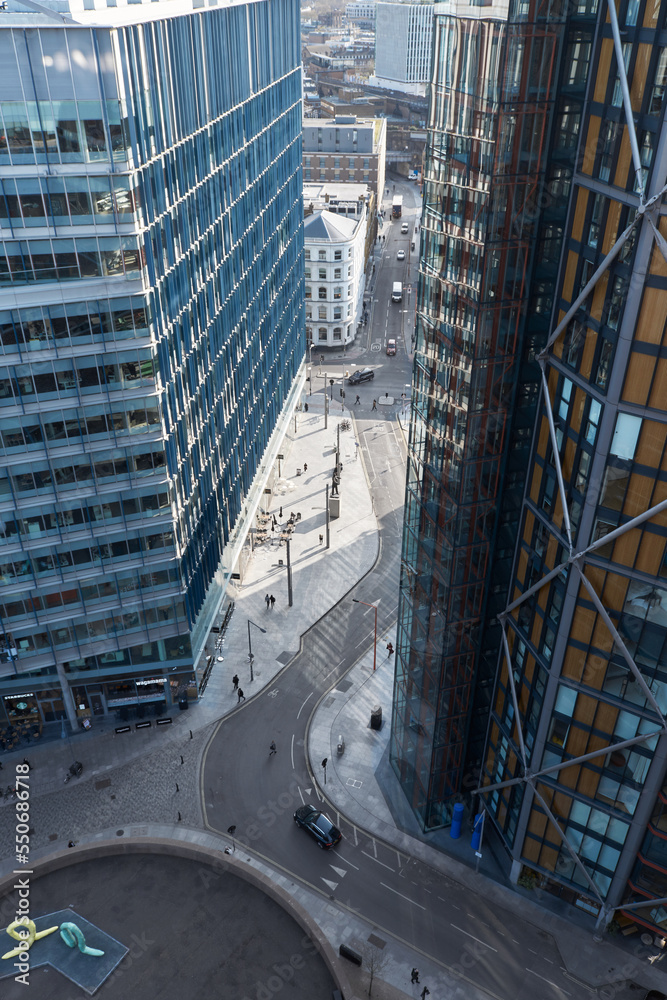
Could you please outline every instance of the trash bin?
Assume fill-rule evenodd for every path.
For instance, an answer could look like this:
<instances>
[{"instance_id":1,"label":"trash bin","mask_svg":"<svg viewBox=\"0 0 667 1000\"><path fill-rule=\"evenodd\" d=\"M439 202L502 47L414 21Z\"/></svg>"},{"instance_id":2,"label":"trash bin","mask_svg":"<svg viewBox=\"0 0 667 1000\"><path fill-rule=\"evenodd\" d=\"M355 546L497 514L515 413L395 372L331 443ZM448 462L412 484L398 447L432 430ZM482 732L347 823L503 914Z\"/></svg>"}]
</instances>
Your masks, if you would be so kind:
<instances>
[{"instance_id":1,"label":"trash bin","mask_svg":"<svg viewBox=\"0 0 667 1000\"><path fill-rule=\"evenodd\" d=\"M188 710L189 706L187 695L185 695L180 698L178 703L179 707L179 710L183 711L184 710Z\"/></svg>"},{"instance_id":2,"label":"trash bin","mask_svg":"<svg viewBox=\"0 0 667 1000\"><path fill-rule=\"evenodd\" d=\"M370 721L370 728L374 730L380 730L382 726L382 708L378 705L373 708L371 712Z\"/></svg>"}]
</instances>

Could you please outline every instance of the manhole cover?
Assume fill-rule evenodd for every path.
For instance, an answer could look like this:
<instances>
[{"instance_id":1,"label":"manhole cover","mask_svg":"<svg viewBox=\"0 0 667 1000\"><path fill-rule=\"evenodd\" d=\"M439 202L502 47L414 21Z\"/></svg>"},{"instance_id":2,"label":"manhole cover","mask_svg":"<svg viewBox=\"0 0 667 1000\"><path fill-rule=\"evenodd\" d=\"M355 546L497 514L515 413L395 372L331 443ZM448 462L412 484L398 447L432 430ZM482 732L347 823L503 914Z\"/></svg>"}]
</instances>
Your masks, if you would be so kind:
<instances>
[{"instance_id":1,"label":"manhole cover","mask_svg":"<svg viewBox=\"0 0 667 1000\"><path fill-rule=\"evenodd\" d=\"M94 786L96 790L101 790L111 785L111 778L105 778L107 779L102 779L96 782Z\"/></svg>"},{"instance_id":2,"label":"manhole cover","mask_svg":"<svg viewBox=\"0 0 667 1000\"><path fill-rule=\"evenodd\" d=\"M116 831L116 836L123 836L124 834L124 830L121 829Z\"/></svg>"},{"instance_id":3,"label":"manhole cover","mask_svg":"<svg viewBox=\"0 0 667 1000\"><path fill-rule=\"evenodd\" d=\"M383 949L387 943L372 933L368 938L368 942L379 949Z\"/></svg>"},{"instance_id":4,"label":"manhole cover","mask_svg":"<svg viewBox=\"0 0 667 1000\"><path fill-rule=\"evenodd\" d=\"M346 692L352 685L352 681L347 679L341 681L336 685L336 689L341 692Z\"/></svg>"}]
</instances>

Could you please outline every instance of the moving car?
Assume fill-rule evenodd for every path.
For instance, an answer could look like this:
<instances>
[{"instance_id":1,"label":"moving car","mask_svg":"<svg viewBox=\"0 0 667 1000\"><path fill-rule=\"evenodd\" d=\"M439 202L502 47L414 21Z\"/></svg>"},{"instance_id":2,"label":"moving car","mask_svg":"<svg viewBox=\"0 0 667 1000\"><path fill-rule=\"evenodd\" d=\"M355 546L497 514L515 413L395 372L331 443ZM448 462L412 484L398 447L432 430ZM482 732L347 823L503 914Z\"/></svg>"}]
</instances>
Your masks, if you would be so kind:
<instances>
[{"instance_id":1,"label":"moving car","mask_svg":"<svg viewBox=\"0 0 667 1000\"><path fill-rule=\"evenodd\" d=\"M395 303L402 301L402 293L403 287L401 282L393 282L392 291L391 301Z\"/></svg>"},{"instance_id":2,"label":"moving car","mask_svg":"<svg viewBox=\"0 0 667 1000\"><path fill-rule=\"evenodd\" d=\"M387 341L386 352L387 356L391 356L396 354L396 342L393 338Z\"/></svg>"},{"instance_id":3,"label":"moving car","mask_svg":"<svg viewBox=\"0 0 667 1000\"><path fill-rule=\"evenodd\" d=\"M307 830L314 838L321 849L330 849L340 842L342 838L341 832L331 822L325 814L311 805L305 805L298 808L294 814L294 820L297 825Z\"/></svg>"},{"instance_id":4,"label":"moving car","mask_svg":"<svg viewBox=\"0 0 667 1000\"><path fill-rule=\"evenodd\" d=\"M405 259L405 251L401 249L397 253L397 260L402 261Z\"/></svg>"},{"instance_id":5,"label":"moving car","mask_svg":"<svg viewBox=\"0 0 667 1000\"><path fill-rule=\"evenodd\" d=\"M407 222L403 222L401 226L401 233L403 234L407 234L409 230L409 225Z\"/></svg>"},{"instance_id":6,"label":"moving car","mask_svg":"<svg viewBox=\"0 0 667 1000\"><path fill-rule=\"evenodd\" d=\"M374 379L375 371L369 367L355 371L348 379L348 385L356 385Z\"/></svg>"}]
</instances>

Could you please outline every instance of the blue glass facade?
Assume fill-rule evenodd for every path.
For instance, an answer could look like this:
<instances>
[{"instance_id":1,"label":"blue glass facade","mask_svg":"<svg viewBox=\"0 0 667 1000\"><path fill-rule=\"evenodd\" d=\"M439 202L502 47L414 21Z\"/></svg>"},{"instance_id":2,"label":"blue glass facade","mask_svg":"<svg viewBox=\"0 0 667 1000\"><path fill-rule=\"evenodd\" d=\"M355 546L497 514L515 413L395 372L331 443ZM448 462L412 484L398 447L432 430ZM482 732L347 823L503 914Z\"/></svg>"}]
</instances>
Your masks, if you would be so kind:
<instances>
[{"instance_id":1,"label":"blue glass facade","mask_svg":"<svg viewBox=\"0 0 667 1000\"><path fill-rule=\"evenodd\" d=\"M28 684L64 692L64 708L73 719L69 685L160 671L166 659L184 680L193 673L193 631L206 632L216 608L205 602L230 538L242 525L242 508L275 428L287 409L305 349L301 183L301 78L297 3L265 0L159 18L150 3L138 23L109 27L77 25L59 26L36 14L34 32L8 26L0 31L0 61L12 82L0 107L0 518L1 687L12 696ZM113 707L112 691L101 692L101 707Z\"/></svg>"}]
</instances>

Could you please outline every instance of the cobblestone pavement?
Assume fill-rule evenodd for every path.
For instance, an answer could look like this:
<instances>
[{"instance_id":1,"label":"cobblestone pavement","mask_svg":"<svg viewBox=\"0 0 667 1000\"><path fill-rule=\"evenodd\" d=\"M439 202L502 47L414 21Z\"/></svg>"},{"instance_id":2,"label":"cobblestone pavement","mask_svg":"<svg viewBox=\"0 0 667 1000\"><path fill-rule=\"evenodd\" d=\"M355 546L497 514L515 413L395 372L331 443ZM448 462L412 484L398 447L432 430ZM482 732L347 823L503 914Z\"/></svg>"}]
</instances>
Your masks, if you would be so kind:
<instances>
[{"instance_id":1,"label":"cobblestone pavement","mask_svg":"<svg viewBox=\"0 0 667 1000\"><path fill-rule=\"evenodd\" d=\"M74 778L60 789L31 797L31 847L36 850L49 846L57 847L70 840L76 841L101 829L139 823L172 823L180 821L186 826L202 828L203 822L198 785L201 756L216 723L212 723L188 737L173 741L141 758L89 777ZM0 810L0 844L10 845L13 841L15 822L15 800L4 796Z\"/></svg>"}]
</instances>

